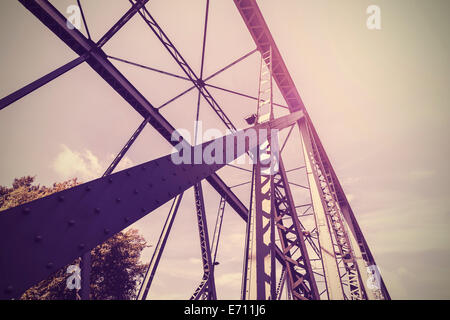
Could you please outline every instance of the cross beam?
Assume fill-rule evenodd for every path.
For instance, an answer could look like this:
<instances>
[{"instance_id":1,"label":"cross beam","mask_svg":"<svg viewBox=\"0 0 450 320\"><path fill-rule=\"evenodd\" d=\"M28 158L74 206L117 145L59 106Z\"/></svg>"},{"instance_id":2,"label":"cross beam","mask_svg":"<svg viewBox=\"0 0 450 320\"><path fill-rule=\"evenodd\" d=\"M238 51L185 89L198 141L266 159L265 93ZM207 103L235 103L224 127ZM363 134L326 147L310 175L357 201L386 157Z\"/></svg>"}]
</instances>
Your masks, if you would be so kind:
<instances>
[{"instance_id":1,"label":"cross beam","mask_svg":"<svg viewBox=\"0 0 450 320\"><path fill-rule=\"evenodd\" d=\"M335 189L337 199L343 211L344 217L362 253L363 258L368 265L376 265L375 260L348 201L342 187L327 155L319 137L308 114L304 104L281 55L256 1L257 0L233 0L244 21L259 51L263 52L267 51L269 47L272 48L273 72L273 77L283 97L287 103L290 111L294 112L299 109L304 112L304 119L310 128L312 137L315 141L329 174L330 179ZM381 290L385 299L390 299L390 296L382 278L381 280ZM297 124L301 125L300 120Z\"/></svg>"},{"instance_id":2,"label":"cross beam","mask_svg":"<svg viewBox=\"0 0 450 320\"><path fill-rule=\"evenodd\" d=\"M4 211L0 215L0 269L2 273L0 280L0 299L19 297L22 292L37 282L47 277L52 273L122 230L171 199L217 171L225 165L258 145L257 139L249 139L238 149L239 142L248 130L257 130L280 129L293 123L303 115L299 112L256 126L201 144L202 151L212 143L220 142L224 149L223 158L212 164L194 164L194 148L191 148L189 164L174 164L172 154L133 167ZM187 142L177 156L186 151Z\"/></svg>"},{"instance_id":3,"label":"cross beam","mask_svg":"<svg viewBox=\"0 0 450 320\"><path fill-rule=\"evenodd\" d=\"M171 134L176 130L158 111L120 72L107 58L106 54L100 47L105 41L109 37L124 23L119 23L114 26L108 34L99 41L97 45L86 37L75 28L71 30L66 25L66 18L50 3L46 0L19 0L25 7L74 51L81 56L86 53L90 53L89 58L85 61L122 97L145 119L149 118L149 123L172 145L177 144L171 140ZM221 196L225 198L232 208L245 220L246 220L248 210L245 206L218 175L214 173L206 179L210 184ZM134 12L143 5L146 1L142 1L136 4L129 11ZM129 19L130 15L125 15Z\"/></svg>"}]
</instances>

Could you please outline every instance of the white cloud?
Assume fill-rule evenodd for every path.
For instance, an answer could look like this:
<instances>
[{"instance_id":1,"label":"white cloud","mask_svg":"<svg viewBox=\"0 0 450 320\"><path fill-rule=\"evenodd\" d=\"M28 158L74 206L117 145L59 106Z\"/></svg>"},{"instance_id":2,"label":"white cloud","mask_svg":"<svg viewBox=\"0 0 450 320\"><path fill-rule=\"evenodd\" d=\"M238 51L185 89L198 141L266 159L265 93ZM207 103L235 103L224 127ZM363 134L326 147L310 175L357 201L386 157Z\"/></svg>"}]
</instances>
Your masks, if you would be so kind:
<instances>
[{"instance_id":1,"label":"white cloud","mask_svg":"<svg viewBox=\"0 0 450 320\"><path fill-rule=\"evenodd\" d=\"M111 154L108 160L100 161L98 156L94 155L90 150L86 149L81 152L74 150L63 144L61 146L62 150L56 157L52 163L52 167L61 179L65 180L76 177L81 181L86 182L100 177L115 157ZM126 157L124 157L116 168L116 171L120 171L133 165L132 160Z\"/></svg>"},{"instance_id":2,"label":"white cloud","mask_svg":"<svg viewBox=\"0 0 450 320\"><path fill-rule=\"evenodd\" d=\"M60 177L65 180L71 178L77 177L82 181L88 181L97 178L101 175L102 168L97 157L89 150L84 150L83 153L71 150L68 146L62 144L62 150L55 159L52 164L53 169L57 172Z\"/></svg>"}]
</instances>

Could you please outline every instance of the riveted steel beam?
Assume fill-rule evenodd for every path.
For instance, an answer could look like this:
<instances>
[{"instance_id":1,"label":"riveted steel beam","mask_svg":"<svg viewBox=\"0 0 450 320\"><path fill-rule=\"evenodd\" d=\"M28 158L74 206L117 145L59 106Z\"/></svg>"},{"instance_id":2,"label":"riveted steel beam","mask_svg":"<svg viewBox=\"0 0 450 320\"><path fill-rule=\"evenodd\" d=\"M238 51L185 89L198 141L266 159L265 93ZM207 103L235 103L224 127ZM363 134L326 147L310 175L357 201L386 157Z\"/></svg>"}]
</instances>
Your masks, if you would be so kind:
<instances>
[{"instance_id":1,"label":"riveted steel beam","mask_svg":"<svg viewBox=\"0 0 450 320\"><path fill-rule=\"evenodd\" d=\"M76 29L70 29L66 27L66 18L46 0L18 0L34 15L73 50L80 55L90 51L89 57L86 61L93 69L145 119L149 118L149 122L170 144L175 145L177 142L171 140L171 134L176 130L158 111L120 72L108 59L106 55L99 47L121 27L146 1L142 1L135 4L111 30L99 41L97 45L88 39ZM232 208L245 220L247 215L248 210L240 200L217 174L212 174L206 179L220 195L225 198Z\"/></svg>"},{"instance_id":2,"label":"riveted steel beam","mask_svg":"<svg viewBox=\"0 0 450 320\"><path fill-rule=\"evenodd\" d=\"M279 236L281 248L283 252L285 263L286 279L289 283L289 289L294 300L298 300L309 299L318 300L320 297L307 249L303 232L304 231L298 217L295 207L295 205L282 159L280 155L279 160L279 170L275 177L280 177L275 183L274 201L276 226Z\"/></svg>"},{"instance_id":3,"label":"riveted steel beam","mask_svg":"<svg viewBox=\"0 0 450 320\"><path fill-rule=\"evenodd\" d=\"M309 116L299 93L295 85L284 61L256 1L257 0L233 0L244 21L259 51L264 52L270 48L272 49L273 77L277 85L291 112L301 109L304 113L304 119L307 123L311 131L311 135L317 145L324 166L328 173L328 177L334 189L338 202L342 209L344 218L358 246L364 260L367 265L376 265L375 260L348 201L341 185L322 144ZM390 296L382 278L381 280L381 291L384 299L390 299Z\"/></svg>"},{"instance_id":4,"label":"riveted steel beam","mask_svg":"<svg viewBox=\"0 0 450 320\"><path fill-rule=\"evenodd\" d=\"M302 116L301 112L295 115L290 115L207 142L194 148L190 146L182 139L176 147L180 151L142 164L7 210L0 214L0 269L2 273L0 280L0 299L19 297L23 291L96 246L141 218L171 199L212 174L234 159L257 146L259 141L251 139L244 140L245 134L248 130L261 130L280 129L293 123ZM218 143L224 150L222 159L210 164L194 164L194 155L200 149L201 154L211 143ZM174 156L185 159L183 163L177 164L173 162ZM237 141L246 141L243 144Z\"/></svg>"}]
</instances>

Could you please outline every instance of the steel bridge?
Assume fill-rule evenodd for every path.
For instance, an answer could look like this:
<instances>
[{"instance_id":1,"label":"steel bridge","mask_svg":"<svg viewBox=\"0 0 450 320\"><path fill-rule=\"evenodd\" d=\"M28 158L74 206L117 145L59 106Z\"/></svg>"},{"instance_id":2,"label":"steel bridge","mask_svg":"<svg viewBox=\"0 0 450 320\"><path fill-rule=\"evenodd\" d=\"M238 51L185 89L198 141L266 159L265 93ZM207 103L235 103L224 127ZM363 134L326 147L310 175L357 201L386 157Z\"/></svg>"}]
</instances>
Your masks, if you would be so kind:
<instances>
[{"instance_id":1,"label":"steel bridge","mask_svg":"<svg viewBox=\"0 0 450 320\"><path fill-rule=\"evenodd\" d=\"M203 74L209 9L209 0L206 4L200 72L195 72L147 8L148 0L129 0L129 8L113 26L96 42L90 37L80 1L78 2L88 36L68 24L66 17L47 0L17 0L79 57L73 60L0 100L0 111L20 99L81 64L87 64L143 118L142 122L105 172L100 178L5 211L0 214L1 272L0 299L18 298L27 289L78 257L82 257L84 274L89 274L90 250L171 200L171 207L137 298L146 300L184 194L189 188L194 191L203 273L190 299L218 299L214 274L225 207L229 206L246 224L242 278L241 298L245 300L281 299L283 291L292 300L325 299L391 299L382 278L377 286L370 286L371 275L367 271L368 267L377 265L328 156L261 12L255 0L233 0L254 42L255 49L208 77ZM142 19L184 74L180 76L168 72L110 56L103 50L103 46L131 19ZM192 90L198 91L197 121L199 117L200 100L204 101L229 131L229 135L193 147L161 113L160 109ZM197 163L190 155L188 163L175 164L170 154L118 172L112 173L148 123L170 144L176 147L180 156L187 150L198 148L203 152L218 142L232 141L231 148L223 147L228 159L221 162ZM155 107L113 64L112 59L189 81L192 86L160 107ZM260 56L258 94L253 96L208 84L210 79L255 54ZM253 156L254 162L249 185L251 197L246 205L216 172L245 153ZM249 110L248 128L240 131L211 93L211 87L255 101L256 110ZM221 196L212 240L209 236L202 184L206 181ZM304 162L302 166L288 171L283 165L283 150L293 130L298 130L301 142L296 149ZM245 140L244 148L238 148L238 140L253 131L269 130L290 130L279 149L277 134ZM295 170L303 174L308 185L300 185L288 180L288 173ZM308 193L308 201L298 204L292 187L300 187ZM275 85L284 99L285 105L274 102ZM287 115L275 117L274 107L289 110ZM89 286L83 285L82 294L88 297Z\"/></svg>"}]
</instances>

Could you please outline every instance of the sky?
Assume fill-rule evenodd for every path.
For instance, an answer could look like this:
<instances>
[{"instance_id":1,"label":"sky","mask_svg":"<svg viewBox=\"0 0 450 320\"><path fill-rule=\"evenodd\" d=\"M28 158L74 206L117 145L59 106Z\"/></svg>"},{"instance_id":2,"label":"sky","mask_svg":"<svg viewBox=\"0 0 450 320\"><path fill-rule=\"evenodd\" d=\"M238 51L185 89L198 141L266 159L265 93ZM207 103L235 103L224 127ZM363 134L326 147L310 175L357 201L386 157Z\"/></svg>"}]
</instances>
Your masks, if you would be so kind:
<instances>
[{"instance_id":1,"label":"sky","mask_svg":"<svg viewBox=\"0 0 450 320\"><path fill-rule=\"evenodd\" d=\"M292 0L280 1L258 0L261 10L344 189L393 299L450 299L450 211L448 207L450 180L448 167L449 145L449 36L450 22L447 17L450 5L447 0L314 0ZM143 119L87 65L83 64L0 111L0 185L10 185L15 177L33 174L42 186L75 177L84 182L100 176ZM0 6L0 71L0 98L5 96L75 58L76 54L69 49L17 1L1 1ZM153 299L184 299L190 296L203 277L192 189L185 193L149 297ZM209 75L254 49L255 45L232 1L214 1L210 3L204 74ZM146 6L193 69L199 74L205 9L205 1L153 0ZM106 54L177 74L183 73L140 17L136 16L104 46ZM240 291L245 225L233 210L226 207L215 278L220 299L238 299ZM190 86L187 82L112 60L112 62L154 106L159 106ZM129 7L129 1L81 0L91 36L96 41L112 26ZM211 80L210 84L257 96L259 57L255 54ZM148 125L116 170L123 169L170 153L173 148ZM161 112L175 128L193 129L198 94L193 91L163 108ZM211 88L211 92L237 127L246 128L244 117L256 111L256 102ZM170 201L134 224L153 247L146 249L142 260L148 263L170 206ZM294 130L283 154L286 169L295 168L302 164L298 130ZM212 234L220 197L207 183L203 183L209 230ZM249 181L249 172L227 167L217 172L230 186ZM226 129L204 101L199 111L204 128ZM378 5L381 10L381 30L369 30L366 25L368 5ZM232 188L244 203L249 203L249 185ZM67 16L66 8L77 1L53 0L52 4ZM305 172L296 171L288 175L291 182L301 183ZM297 203L303 201L301 191L292 188ZM275 92L275 101L285 105L279 93ZM282 108L276 110L277 117L286 113Z\"/></svg>"}]
</instances>

